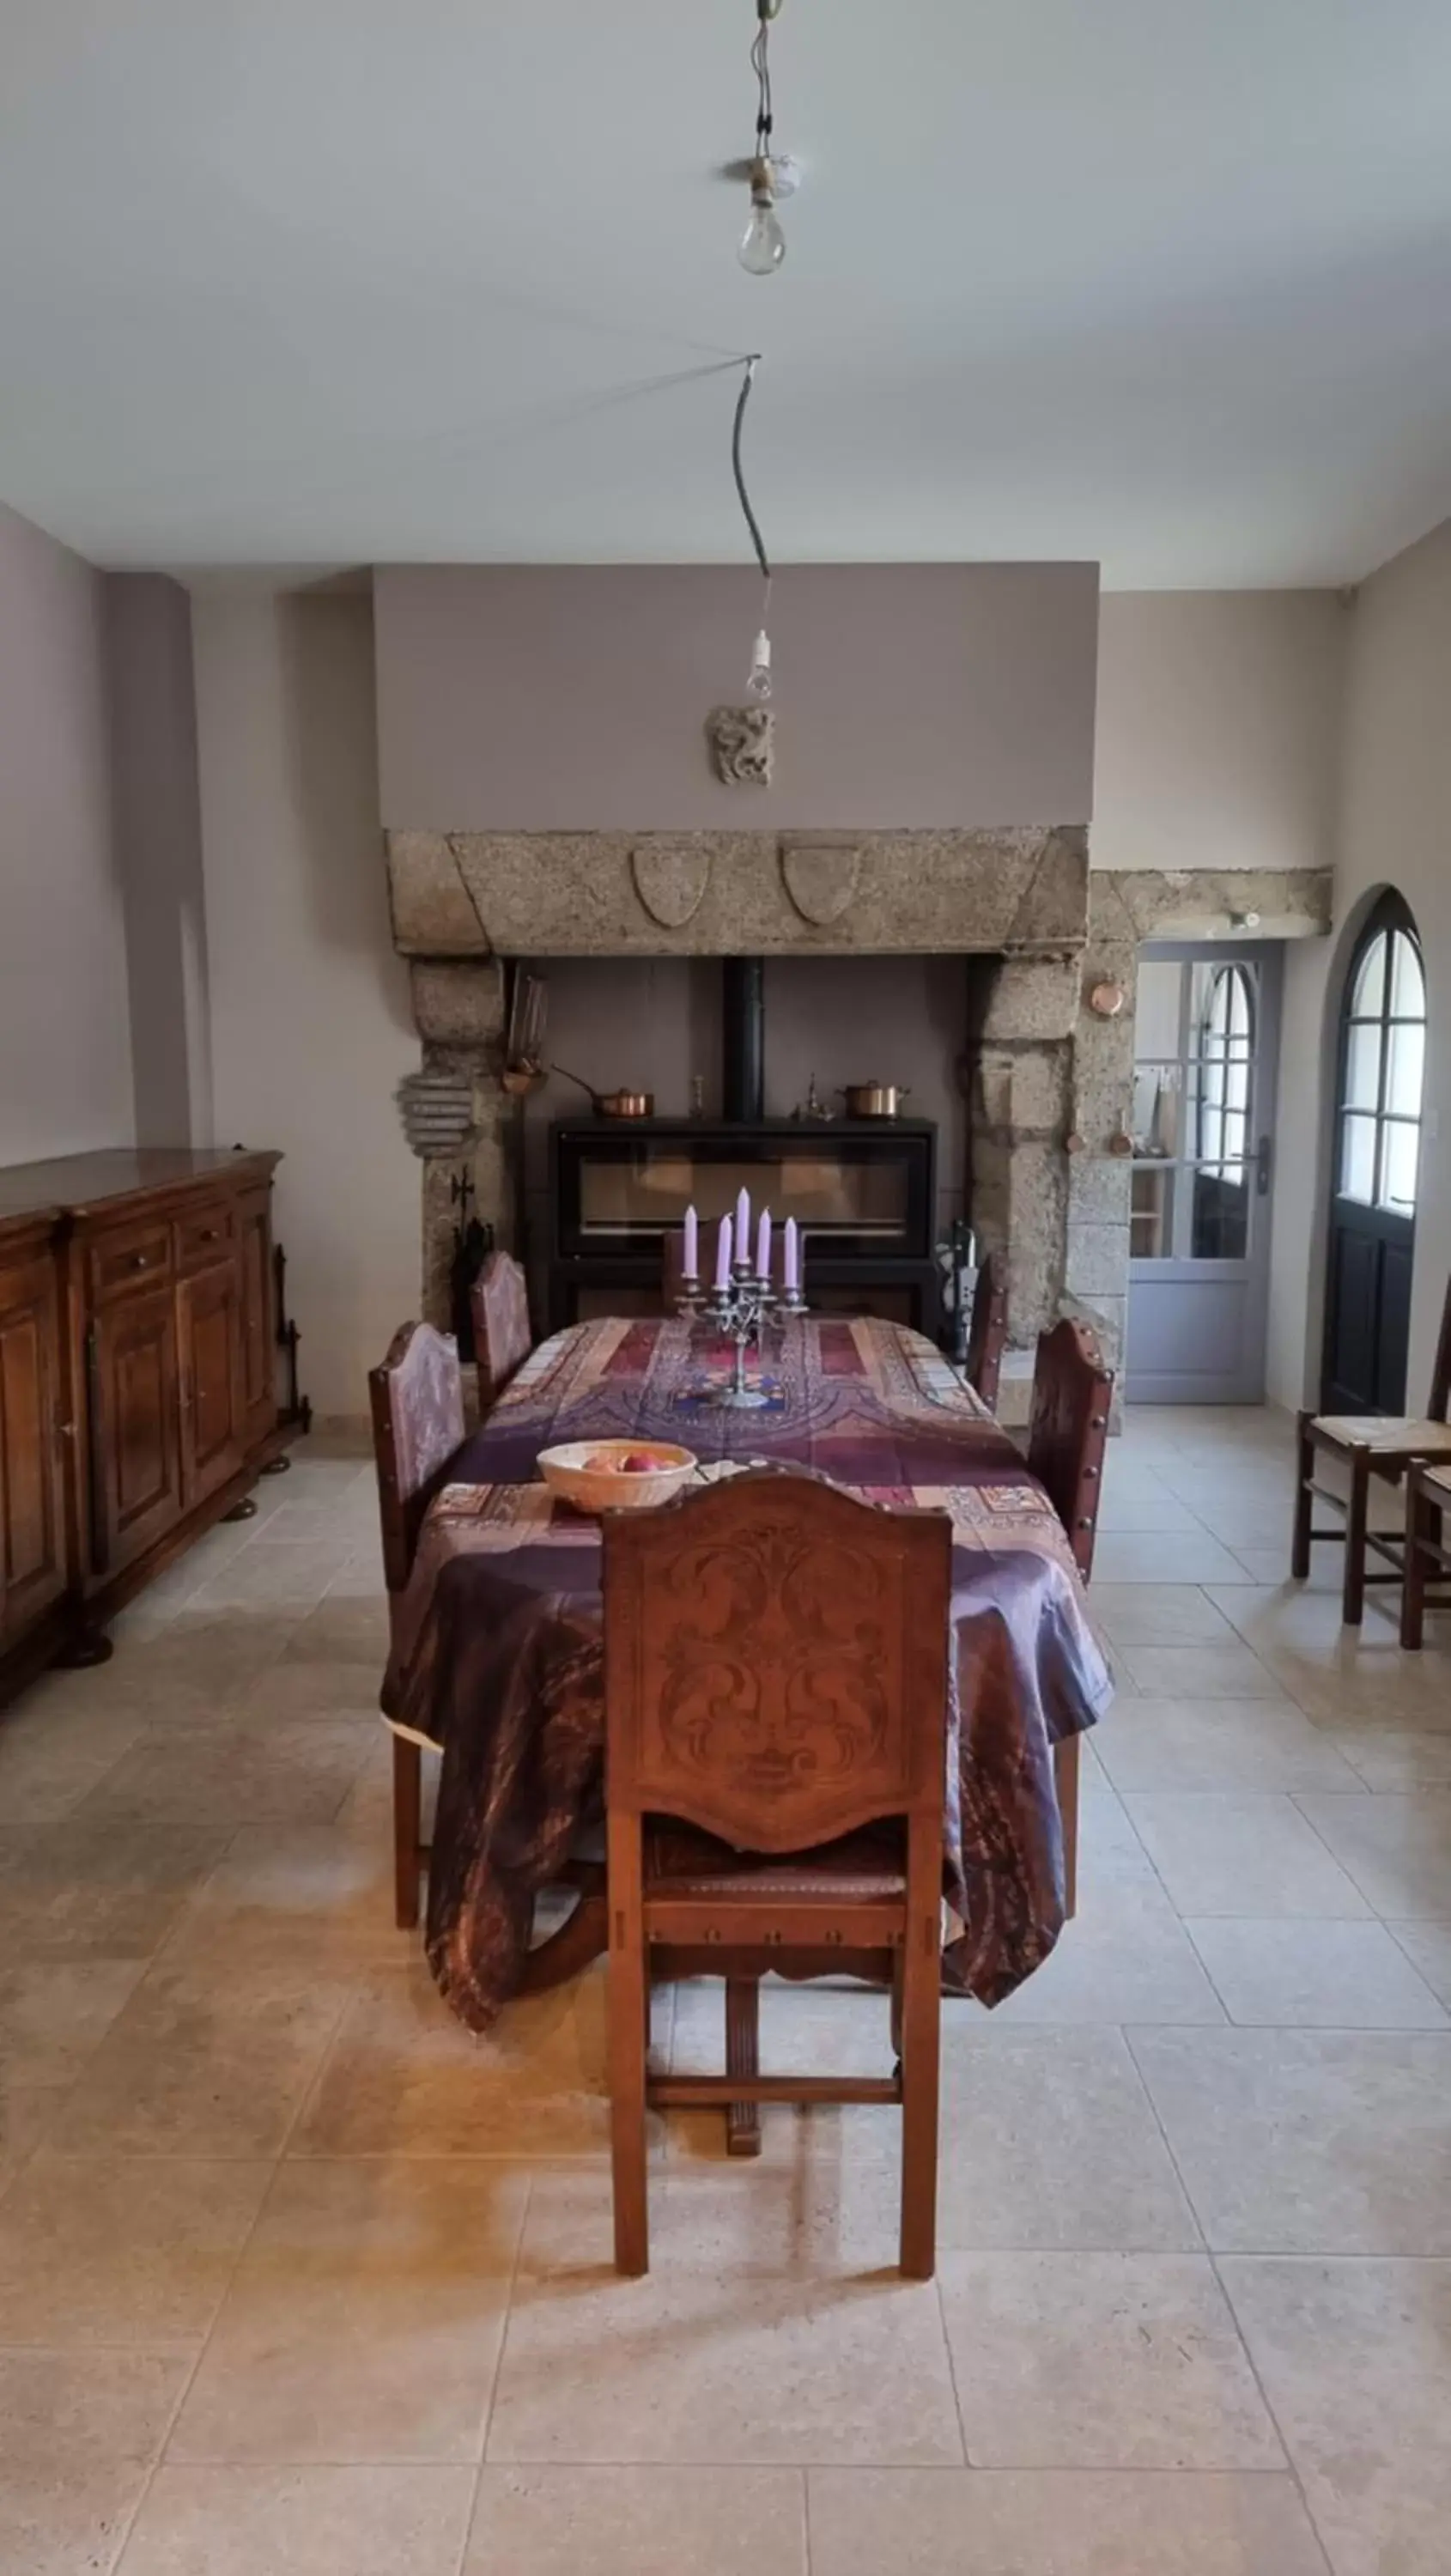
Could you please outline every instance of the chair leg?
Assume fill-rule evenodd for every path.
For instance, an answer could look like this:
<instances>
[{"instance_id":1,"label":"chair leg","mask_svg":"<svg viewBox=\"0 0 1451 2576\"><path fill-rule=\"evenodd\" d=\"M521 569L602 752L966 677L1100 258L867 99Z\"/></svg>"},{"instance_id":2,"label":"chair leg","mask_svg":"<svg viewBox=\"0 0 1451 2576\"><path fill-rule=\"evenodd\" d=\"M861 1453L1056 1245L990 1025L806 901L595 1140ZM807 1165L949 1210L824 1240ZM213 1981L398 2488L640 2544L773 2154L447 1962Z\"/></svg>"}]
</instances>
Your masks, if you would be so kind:
<instances>
[{"instance_id":1,"label":"chair leg","mask_svg":"<svg viewBox=\"0 0 1451 2576\"><path fill-rule=\"evenodd\" d=\"M1054 1778L1062 1828L1064 1863L1065 1919L1072 1920L1077 1910L1078 1843L1079 1837L1080 1737L1076 1734L1056 1742L1053 1749Z\"/></svg>"},{"instance_id":2,"label":"chair leg","mask_svg":"<svg viewBox=\"0 0 1451 2576\"><path fill-rule=\"evenodd\" d=\"M912 1836L902 1982L902 2188L899 2267L906 2278L931 2279L935 2268L941 1965L940 1853L922 1847L925 1838L919 1833Z\"/></svg>"},{"instance_id":3,"label":"chair leg","mask_svg":"<svg viewBox=\"0 0 1451 2576\"><path fill-rule=\"evenodd\" d=\"M1297 1480L1292 1539L1291 1570L1294 1580L1306 1580L1311 1572L1311 1531L1314 1497L1311 1489L1314 1469L1314 1444L1310 1435L1311 1414L1301 1411L1297 1419Z\"/></svg>"},{"instance_id":4,"label":"chair leg","mask_svg":"<svg viewBox=\"0 0 1451 2576\"><path fill-rule=\"evenodd\" d=\"M648 2000L640 1879L641 1839L639 1818L626 1816L609 1819L609 1915L608 2024L615 2260L619 2273L637 2277L648 2270L645 2012Z\"/></svg>"},{"instance_id":5,"label":"chair leg","mask_svg":"<svg viewBox=\"0 0 1451 2576\"><path fill-rule=\"evenodd\" d=\"M1417 1491L1413 1476L1408 1479L1404 1542L1405 1560L1401 1607L1400 1642L1403 1649L1418 1650L1423 1647L1426 1574L1421 1542L1432 1535L1432 1509Z\"/></svg>"},{"instance_id":6,"label":"chair leg","mask_svg":"<svg viewBox=\"0 0 1451 2576\"><path fill-rule=\"evenodd\" d=\"M395 1922L399 1929L411 1929L417 1926L420 1911L419 1888L420 1875L419 1850L421 1835L421 1748L417 1743L395 1733L393 1740L393 1807L395 1883Z\"/></svg>"},{"instance_id":7,"label":"chair leg","mask_svg":"<svg viewBox=\"0 0 1451 2576\"><path fill-rule=\"evenodd\" d=\"M727 1977L725 1982L726 2074L753 2079L759 2074L759 1980L755 1976ZM729 2103L726 2121L727 2155L734 2157L754 2157L761 2153L760 2105L752 2100Z\"/></svg>"},{"instance_id":8,"label":"chair leg","mask_svg":"<svg viewBox=\"0 0 1451 2576\"><path fill-rule=\"evenodd\" d=\"M1346 1550L1343 1591L1343 1622L1357 1627L1363 1620L1370 1476L1370 1456L1363 1447L1351 1453L1350 1484L1346 1523Z\"/></svg>"}]
</instances>

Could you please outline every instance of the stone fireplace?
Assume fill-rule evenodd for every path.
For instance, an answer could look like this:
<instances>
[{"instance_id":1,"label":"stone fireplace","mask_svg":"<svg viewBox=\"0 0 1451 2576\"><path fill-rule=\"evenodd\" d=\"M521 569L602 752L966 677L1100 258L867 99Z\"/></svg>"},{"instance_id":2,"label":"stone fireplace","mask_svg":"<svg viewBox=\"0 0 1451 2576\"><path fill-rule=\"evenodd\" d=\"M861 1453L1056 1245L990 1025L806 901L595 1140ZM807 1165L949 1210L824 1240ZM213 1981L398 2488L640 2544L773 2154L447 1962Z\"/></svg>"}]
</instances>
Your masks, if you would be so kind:
<instances>
[{"instance_id":1,"label":"stone fireplace","mask_svg":"<svg viewBox=\"0 0 1451 2576\"><path fill-rule=\"evenodd\" d=\"M966 1102L961 1202L984 1247L1007 1255L1011 1343L1024 1349L1063 1311L1085 1313L1117 1360L1127 1295L1134 974L1144 939L1210 937L1256 912L1258 936L1276 938L1324 929L1329 878L1319 873L1091 874L1083 827L955 831L570 833L389 831L388 863L395 944L408 959L425 1071L463 1103L455 1136L422 1151L424 1309L445 1322L461 1168L471 1176L477 1212L504 1245L517 1245L524 1197L521 1105L502 1088L507 969L513 961L914 956L963 960L963 1017L956 1071ZM881 1031L864 1034L863 1075L880 1071ZM686 1099L658 1104L683 1117Z\"/></svg>"}]
</instances>

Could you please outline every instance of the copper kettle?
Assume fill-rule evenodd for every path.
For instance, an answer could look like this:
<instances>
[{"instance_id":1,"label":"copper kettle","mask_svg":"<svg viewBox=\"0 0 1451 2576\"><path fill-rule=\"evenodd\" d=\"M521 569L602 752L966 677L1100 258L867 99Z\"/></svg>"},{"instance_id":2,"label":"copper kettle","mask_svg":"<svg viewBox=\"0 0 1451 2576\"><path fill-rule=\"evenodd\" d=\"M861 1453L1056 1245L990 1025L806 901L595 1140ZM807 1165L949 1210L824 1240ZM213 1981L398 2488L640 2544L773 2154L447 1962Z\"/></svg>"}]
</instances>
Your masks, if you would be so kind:
<instances>
[{"instance_id":1,"label":"copper kettle","mask_svg":"<svg viewBox=\"0 0 1451 2576\"><path fill-rule=\"evenodd\" d=\"M891 1083L870 1082L839 1087L845 1100L848 1116L855 1119L894 1119L900 1114L901 1104L910 1094L910 1086Z\"/></svg>"}]
</instances>

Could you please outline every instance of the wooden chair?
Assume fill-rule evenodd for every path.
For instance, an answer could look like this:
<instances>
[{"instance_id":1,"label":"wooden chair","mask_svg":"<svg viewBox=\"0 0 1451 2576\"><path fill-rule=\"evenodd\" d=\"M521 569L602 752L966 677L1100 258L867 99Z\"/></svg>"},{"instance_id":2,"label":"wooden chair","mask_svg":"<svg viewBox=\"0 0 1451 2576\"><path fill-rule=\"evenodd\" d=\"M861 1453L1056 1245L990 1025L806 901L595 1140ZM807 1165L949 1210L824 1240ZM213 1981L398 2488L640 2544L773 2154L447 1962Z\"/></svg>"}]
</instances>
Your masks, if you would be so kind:
<instances>
[{"instance_id":1,"label":"wooden chair","mask_svg":"<svg viewBox=\"0 0 1451 2576\"><path fill-rule=\"evenodd\" d=\"M1008 1326L1006 1264L999 1255L988 1254L979 1268L971 1313L965 1367L966 1380L990 1412L996 1413L1003 1354L1006 1346Z\"/></svg>"},{"instance_id":2,"label":"wooden chair","mask_svg":"<svg viewBox=\"0 0 1451 2576\"><path fill-rule=\"evenodd\" d=\"M1451 1607L1451 1591L1429 1588L1440 1578L1451 1579L1451 1534L1447 1534L1451 1511L1451 1469L1418 1462L1410 1467L1407 1477L1404 1581L1402 1595L1400 1638L1401 1647L1418 1651L1422 1645L1426 1607Z\"/></svg>"},{"instance_id":3,"label":"wooden chair","mask_svg":"<svg viewBox=\"0 0 1451 2576\"><path fill-rule=\"evenodd\" d=\"M1313 1543L1344 1543L1343 1620L1351 1626L1362 1623L1367 1585L1402 1583L1407 1557L1400 1537L1371 1530L1368 1517L1372 1477L1397 1488L1418 1459L1451 1465L1451 1284L1449 1280L1440 1326L1427 1416L1419 1418L1366 1415L1327 1416L1301 1411L1297 1424L1297 1485L1290 1570L1298 1581L1309 1577ZM1315 1481L1318 1453L1338 1463L1348 1478L1347 1494ZM1312 1525L1316 1499L1340 1511L1344 1527L1317 1529ZM1384 1560L1389 1571L1367 1571L1368 1552Z\"/></svg>"},{"instance_id":4,"label":"wooden chair","mask_svg":"<svg viewBox=\"0 0 1451 2576\"><path fill-rule=\"evenodd\" d=\"M533 1348L526 1276L520 1264L504 1251L490 1253L470 1291L480 1414L489 1412Z\"/></svg>"},{"instance_id":5,"label":"wooden chair","mask_svg":"<svg viewBox=\"0 0 1451 2576\"><path fill-rule=\"evenodd\" d=\"M1027 1458L1030 1471L1043 1486L1066 1533L1078 1569L1086 1586L1091 1576L1114 1379L1090 1330L1079 1320L1064 1318L1038 1338ZM1054 1746L1055 1779L1063 1831L1066 1911L1070 1919L1076 1912L1081 1739L1075 1734Z\"/></svg>"},{"instance_id":6,"label":"wooden chair","mask_svg":"<svg viewBox=\"0 0 1451 2576\"><path fill-rule=\"evenodd\" d=\"M812 1479L767 1471L692 1492L661 1511L608 1515L603 1523L607 1757L610 2075L617 2268L631 2275L648 2269L646 2105L735 2105L791 2100L899 2103L904 2118L900 2258L903 2273L925 2279L934 2271L942 1864L951 1524L936 1512L884 1512ZM878 2079L759 2075L758 1978L775 1966L794 1976L842 1973L892 1979L896 2072ZM716 2077L650 2076L646 2058L650 1978L726 1976L726 2072Z\"/></svg>"},{"instance_id":7,"label":"wooden chair","mask_svg":"<svg viewBox=\"0 0 1451 2576\"><path fill-rule=\"evenodd\" d=\"M385 1574L391 1620L411 1572L423 1518L465 1436L462 1382L456 1342L425 1323L409 1322L394 1337L383 1363L370 1372L369 1384ZM421 1841L421 1748L417 1740L394 1732L393 1743L395 1918L399 1928L412 1928L418 1921L420 1870L428 1855Z\"/></svg>"}]
</instances>

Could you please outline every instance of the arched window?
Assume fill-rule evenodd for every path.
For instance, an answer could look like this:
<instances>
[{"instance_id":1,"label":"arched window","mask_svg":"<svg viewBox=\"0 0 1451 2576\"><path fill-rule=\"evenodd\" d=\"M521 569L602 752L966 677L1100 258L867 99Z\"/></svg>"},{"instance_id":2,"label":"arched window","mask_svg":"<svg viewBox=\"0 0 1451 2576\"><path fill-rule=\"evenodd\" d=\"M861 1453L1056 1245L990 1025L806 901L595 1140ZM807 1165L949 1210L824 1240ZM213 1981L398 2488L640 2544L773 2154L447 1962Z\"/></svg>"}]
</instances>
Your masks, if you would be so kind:
<instances>
[{"instance_id":1,"label":"arched window","mask_svg":"<svg viewBox=\"0 0 1451 2576\"><path fill-rule=\"evenodd\" d=\"M1251 1073L1254 1050L1254 994L1249 975L1242 965L1233 962L1212 970L1202 1007L1199 1035L1199 1095L1197 1109L1197 1159L1221 1181L1243 1186L1248 1149Z\"/></svg>"},{"instance_id":2,"label":"arched window","mask_svg":"<svg viewBox=\"0 0 1451 2576\"><path fill-rule=\"evenodd\" d=\"M1337 1177L1338 1196L1407 1217L1415 1215L1426 1022L1425 984L1420 948L1409 914L1396 896L1383 898L1368 922L1350 972L1342 1034Z\"/></svg>"}]
</instances>

